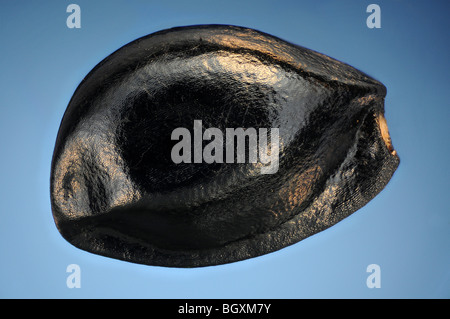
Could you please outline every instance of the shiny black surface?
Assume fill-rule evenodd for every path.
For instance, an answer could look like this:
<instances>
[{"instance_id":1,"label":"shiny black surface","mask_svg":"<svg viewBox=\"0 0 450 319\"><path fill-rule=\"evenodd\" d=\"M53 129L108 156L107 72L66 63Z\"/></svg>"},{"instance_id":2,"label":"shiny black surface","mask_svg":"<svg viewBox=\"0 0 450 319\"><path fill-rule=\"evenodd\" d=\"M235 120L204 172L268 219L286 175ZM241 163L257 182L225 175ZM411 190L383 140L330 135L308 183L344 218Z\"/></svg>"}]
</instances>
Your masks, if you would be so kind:
<instances>
[{"instance_id":1,"label":"shiny black surface","mask_svg":"<svg viewBox=\"0 0 450 319\"><path fill-rule=\"evenodd\" d=\"M399 160L383 125L385 86L360 71L326 56L258 31L240 27L212 25L176 28L159 32L134 41L110 55L90 72L74 93L60 126L52 161L51 194L53 215L59 231L73 245L94 253L142 264L176 267L192 267L214 265L250 258L283 248L335 224L364 205L383 189L398 166ZM192 128L193 120L202 120L203 128L280 128L280 160L278 173L261 176L258 164L246 163L172 163L171 150L176 141L171 140L171 132L178 127Z\"/></svg>"}]
</instances>

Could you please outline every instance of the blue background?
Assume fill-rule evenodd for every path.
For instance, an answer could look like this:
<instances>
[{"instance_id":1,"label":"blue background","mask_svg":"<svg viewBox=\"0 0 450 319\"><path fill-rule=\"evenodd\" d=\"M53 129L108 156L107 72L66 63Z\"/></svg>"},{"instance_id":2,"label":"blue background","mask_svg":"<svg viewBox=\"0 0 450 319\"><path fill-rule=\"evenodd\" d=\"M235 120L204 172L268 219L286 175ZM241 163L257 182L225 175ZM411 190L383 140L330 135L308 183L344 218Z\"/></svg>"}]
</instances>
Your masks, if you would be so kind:
<instances>
[{"instance_id":1,"label":"blue background","mask_svg":"<svg viewBox=\"0 0 450 319\"><path fill-rule=\"evenodd\" d=\"M0 149L2 155L0 159L0 297L6 298L450 298L449 125L449 1L402 1L398 0L308 1L88 1L69 1L5 1L1 3L0 18L1 57L0 62ZM401 164L387 187L365 207L331 228L285 249L253 259L221 266L192 269L176 269L138 265L91 254L73 247L60 236L54 224L50 208L49 189L50 164L56 135L65 109L77 85L95 65L118 48L137 38L159 30L176 26L209 23L231 24L255 28L328 55L352 65L384 83L387 88L386 115L393 143L401 158ZM66 8L71 2L81 6L81 29L68 29ZM372 2L381 6L381 29L368 29L366 8ZM81 289L66 287L66 266L77 263L81 269ZM373 263L381 266L381 288L368 289L366 267Z\"/></svg>"}]
</instances>

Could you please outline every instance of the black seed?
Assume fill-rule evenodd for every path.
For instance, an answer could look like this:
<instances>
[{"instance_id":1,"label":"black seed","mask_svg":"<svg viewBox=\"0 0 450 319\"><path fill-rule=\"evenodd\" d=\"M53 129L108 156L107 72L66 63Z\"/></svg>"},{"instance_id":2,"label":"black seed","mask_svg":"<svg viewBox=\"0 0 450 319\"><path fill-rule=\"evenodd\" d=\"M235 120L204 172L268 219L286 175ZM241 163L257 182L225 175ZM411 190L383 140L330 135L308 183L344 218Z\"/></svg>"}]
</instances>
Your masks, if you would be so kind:
<instances>
[{"instance_id":1,"label":"black seed","mask_svg":"<svg viewBox=\"0 0 450 319\"><path fill-rule=\"evenodd\" d=\"M54 218L60 232L72 245L97 254L143 264L176 267L193 267L222 264L259 256L288 246L331 226L363 206L384 188L399 164L399 159L390 142L383 116L386 90L382 84L350 66L318 53L255 30L232 26L211 25L176 28L155 33L132 42L113 53L93 69L78 87L71 100L62 121L55 146L51 175L51 199ZM170 140L172 131L180 126L192 131L194 120L202 120L203 129L216 127L224 132L226 128L279 128L279 170L273 174L259 174L260 163L173 163L171 156L172 147L179 142Z\"/></svg>"}]
</instances>

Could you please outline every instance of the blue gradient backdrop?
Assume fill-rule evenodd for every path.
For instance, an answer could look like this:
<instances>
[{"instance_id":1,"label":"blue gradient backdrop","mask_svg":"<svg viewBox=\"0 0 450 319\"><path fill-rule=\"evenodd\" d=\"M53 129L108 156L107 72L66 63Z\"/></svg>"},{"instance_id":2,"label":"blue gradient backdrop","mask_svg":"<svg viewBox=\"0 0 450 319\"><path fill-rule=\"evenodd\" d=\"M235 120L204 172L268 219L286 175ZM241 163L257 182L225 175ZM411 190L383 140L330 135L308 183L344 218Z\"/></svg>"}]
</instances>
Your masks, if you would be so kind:
<instances>
[{"instance_id":1,"label":"blue gradient backdrop","mask_svg":"<svg viewBox=\"0 0 450 319\"><path fill-rule=\"evenodd\" d=\"M1 152L0 165L0 297L6 298L450 298L449 125L449 1L350 0L346 1L103 1L69 1L2 1L0 13L1 58L0 63L0 147ZM159 30L176 26L208 23L231 24L255 28L342 60L378 79L387 86L386 115L394 145L401 157L401 164L388 186L370 203L348 218L329 229L283 250L253 259L226 265L194 269L172 269L132 264L87 253L72 246L59 235L52 219L49 196L50 163L56 136L63 113L75 89L86 74L101 60L120 47L137 38ZM75 263L81 267L81 289L66 287L66 266ZM81 29L68 29L66 8L71 2L81 6ZM381 29L368 29L366 8L371 2L381 6ZM381 288L368 289L366 267L373 263L381 266Z\"/></svg>"}]
</instances>

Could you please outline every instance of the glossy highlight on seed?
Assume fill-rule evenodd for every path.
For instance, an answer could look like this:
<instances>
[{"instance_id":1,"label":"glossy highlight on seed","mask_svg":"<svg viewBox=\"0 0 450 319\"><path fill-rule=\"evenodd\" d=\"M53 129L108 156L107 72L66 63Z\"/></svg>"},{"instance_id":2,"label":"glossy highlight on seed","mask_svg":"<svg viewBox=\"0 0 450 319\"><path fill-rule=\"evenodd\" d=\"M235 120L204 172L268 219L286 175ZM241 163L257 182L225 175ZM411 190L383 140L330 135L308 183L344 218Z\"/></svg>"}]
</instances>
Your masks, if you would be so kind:
<instances>
[{"instance_id":1,"label":"glossy highlight on seed","mask_svg":"<svg viewBox=\"0 0 450 319\"><path fill-rule=\"evenodd\" d=\"M202 267L240 261L276 251L326 229L353 213L377 195L388 183L400 162L391 140L384 114L385 88L383 84L350 66L327 56L253 29L222 25L197 25L163 30L133 41L114 52L98 64L78 86L64 114L56 140L51 169L51 205L56 226L64 238L76 247L100 255L141 264L171 267ZM264 170L271 162L276 161L276 169L265 175Z\"/></svg>"}]
</instances>

